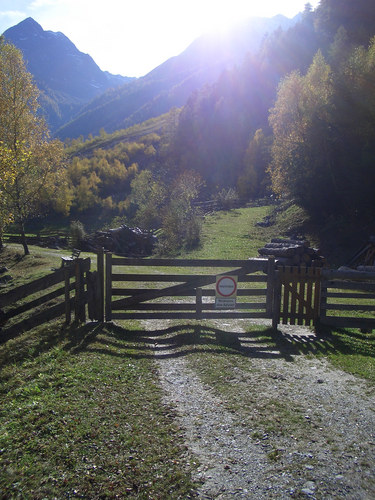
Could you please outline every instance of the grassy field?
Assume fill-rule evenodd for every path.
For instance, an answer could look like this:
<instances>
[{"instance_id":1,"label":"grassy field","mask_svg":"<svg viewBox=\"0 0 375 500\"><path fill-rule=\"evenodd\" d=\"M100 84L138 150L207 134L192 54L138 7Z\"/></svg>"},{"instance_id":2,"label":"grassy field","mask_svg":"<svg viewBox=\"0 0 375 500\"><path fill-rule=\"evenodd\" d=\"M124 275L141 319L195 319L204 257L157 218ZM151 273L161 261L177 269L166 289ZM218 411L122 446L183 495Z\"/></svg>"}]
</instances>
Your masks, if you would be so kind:
<instances>
[{"instance_id":1,"label":"grassy field","mask_svg":"<svg viewBox=\"0 0 375 500\"><path fill-rule=\"evenodd\" d=\"M137 324L128 325L127 331L118 331L112 326L89 325L67 330L56 325L42 328L9 342L0 348L1 379L0 384L0 469L0 490L2 498L121 498L127 496L145 499L190 498L194 489L190 476L190 469L196 466L184 447L179 429L174 422L173 410L163 404L151 352L131 335Z\"/></svg>"},{"instance_id":2,"label":"grassy field","mask_svg":"<svg viewBox=\"0 0 375 500\"><path fill-rule=\"evenodd\" d=\"M0 346L0 491L3 498L113 498L126 496L143 499L192 498L197 485L191 479L192 470L198 465L184 447L181 430L176 425L174 410L163 403L152 352L146 340L141 340L142 329L137 322L122 323L119 327L113 324L64 327L60 320L28 332ZM259 248L271 238L282 234L296 214L269 228L261 228L255 224L271 213L272 207L255 207L219 213L206 217L203 229L203 243L200 249L180 255L186 258L221 258L240 259L256 256ZM354 330L324 330L324 339L309 343L291 341L263 326L248 326L248 333L258 341L286 355L323 356L339 367L375 383L375 335ZM225 378L241 359L231 348L221 345L212 334L210 324L205 322L199 342L205 348L194 350L192 362L199 365L202 377L219 391L225 391ZM61 255L71 252L30 247L31 256L22 257L20 245L10 245L0 256L1 265L6 265L13 278L11 287L19 285L48 273L61 265ZM273 425L275 407L262 409L264 429ZM176 321L176 331L180 331L182 341L191 344L191 328L184 333ZM239 391L228 404L234 410L242 403Z\"/></svg>"}]
</instances>

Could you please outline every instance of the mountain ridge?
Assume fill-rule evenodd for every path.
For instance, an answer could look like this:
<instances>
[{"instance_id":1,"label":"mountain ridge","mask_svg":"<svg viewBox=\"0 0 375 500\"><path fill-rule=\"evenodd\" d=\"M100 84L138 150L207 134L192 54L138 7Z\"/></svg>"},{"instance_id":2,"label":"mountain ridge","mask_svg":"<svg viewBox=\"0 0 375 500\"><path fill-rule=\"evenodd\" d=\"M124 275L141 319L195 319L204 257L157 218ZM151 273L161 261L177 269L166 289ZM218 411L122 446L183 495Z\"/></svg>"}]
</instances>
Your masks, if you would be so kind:
<instances>
[{"instance_id":1,"label":"mountain ridge","mask_svg":"<svg viewBox=\"0 0 375 500\"><path fill-rule=\"evenodd\" d=\"M73 43L61 32L46 31L31 17L4 32L4 37L22 51L28 70L34 77L37 85L41 92L41 104L50 128L54 135L62 139L93 135L97 135L102 128L109 132L128 127L167 112L172 108L183 106L191 94L205 85L214 83L223 71L241 63L247 53L257 51L264 37L278 28L287 29L298 21L298 16L292 19L279 15L272 18L251 18L222 34L205 34L195 40L180 54L168 59L141 78L132 78L113 75L100 69L90 55L81 53Z\"/></svg>"},{"instance_id":2,"label":"mountain ridge","mask_svg":"<svg viewBox=\"0 0 375 500\"><path fill-rule=\"evenodd\" d=\"M82 106L109 88L117 86L127 82L131 79L120 75L113 75L100 69L90 55L80 52L71 40L61 32L45 31L33 18L28 18L3 32L3 37L22 51L27 69L33 76L37 85L41 92L41 103L47 115L47 120L50 126L51 130L55 130L64 123L72 118Z\"/></svg>"}]
</instances>

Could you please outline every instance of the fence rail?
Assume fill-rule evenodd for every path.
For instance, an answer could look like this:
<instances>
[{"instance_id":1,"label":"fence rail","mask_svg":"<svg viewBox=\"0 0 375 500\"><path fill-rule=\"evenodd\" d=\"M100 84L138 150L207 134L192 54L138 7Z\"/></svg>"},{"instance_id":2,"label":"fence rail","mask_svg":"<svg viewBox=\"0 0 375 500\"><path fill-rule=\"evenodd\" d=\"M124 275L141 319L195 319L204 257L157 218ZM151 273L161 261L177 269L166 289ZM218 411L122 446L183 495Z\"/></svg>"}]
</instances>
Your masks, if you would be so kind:
<instances>
[{"instance_id":1,"label":"fence rail","mask_svg":"<svg viewBox=\"0 0 375 500\"><path fill-rule=\"evenodd\" d=\"M84 273L88 273L90 269L90 259L79 259L71 265L31 282L13 289L6 293L0 295L1 310L0 325L0 341L3 341L46 322L64 315L66 323L70 323L73 310L75 314L75 320L85 321L85 305L87 301L87 292L85 288ZM57 287L62 282L63 286Z\"/></svg>"},{"instance_id":2,"label":"fence rail","mask_svg":"<svg viewBox=\"0 0 375 500\"><path fill-rule=\"evenodd\" d=\"M125 259L106 254L106 320L119 319L202 319L225 318L252 318L271 317L270 302L268 296L272 284L274 263L273 259L226 260L141 259ZM215 303L209 299L215 296L214 287L217 277L221 275L237 276L240 287L237 293L241 300L237 302L235 310L216 311ZM164 269L170 267L179 268L180 272L166 273ZM194 273L186 274L184 268L195 268ZM138 267L146 268L144 273L139 272ZM259 287L247 286L245 284L259 284ZM269 271L266 275L253 273ZM216 273L212 273L212 269L221 269ZM125 272L113 272L121 271L121 267L125 268Z\"/></svg>"},{"instance_id":3,"label":"fence rail","mask_svg":"<svg viewBox=\"0 0 375 500\"><path fill-rule=\"evenodd\" d=\"M114 319L197 319L238 318L271 318L274 330L280 323L295 325L326 325L331 327L375 329L375 273L326 270L302 267L288 267L276 268L274 258L263 258L243 260L130 259L106 254L99 252L97 256L97 271L90 271L90 259L78 259L73 263L49 275L1 294L0 299L0 342L60 316L65 316L65 322L70 324L73 313L75 321L97 320L102 322ZM237 276L238 284L235 309L217 309L215 303L217 278L224 275Z\"/></svg>"},{"instance_id":4,"label":"fence rail","mask_svg":"<svg viewBox=\"0 0 375 500\"><path fill-rule=\"evenodd\" d=\"M360 272L354 271L345 271L323 270L322 277L320 311L319 320L320 324L335 327L373 329L375 328L375 273ZM361 316L348 316L345 312L355 312Z\"/></svg>"}]
</instances>

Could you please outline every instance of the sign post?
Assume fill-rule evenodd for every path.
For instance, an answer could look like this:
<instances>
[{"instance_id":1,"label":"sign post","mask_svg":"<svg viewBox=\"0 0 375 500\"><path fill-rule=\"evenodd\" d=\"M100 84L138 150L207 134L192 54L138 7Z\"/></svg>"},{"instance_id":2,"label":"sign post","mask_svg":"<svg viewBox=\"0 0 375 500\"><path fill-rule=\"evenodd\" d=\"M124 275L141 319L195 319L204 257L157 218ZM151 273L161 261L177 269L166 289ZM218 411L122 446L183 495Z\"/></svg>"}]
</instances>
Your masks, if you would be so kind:
<instances>
[{"instance_id":1,"label":"sign post","mask_svg":"<svg viewBox=\"0 0 375 500\"><path fill-rule=\"evenodd\" d=\"M221 275L216 278L216 280L215 309L234 309L236 306L237 286L238 278L237 276L230 276Z\"/></svg>"}]
</instances>

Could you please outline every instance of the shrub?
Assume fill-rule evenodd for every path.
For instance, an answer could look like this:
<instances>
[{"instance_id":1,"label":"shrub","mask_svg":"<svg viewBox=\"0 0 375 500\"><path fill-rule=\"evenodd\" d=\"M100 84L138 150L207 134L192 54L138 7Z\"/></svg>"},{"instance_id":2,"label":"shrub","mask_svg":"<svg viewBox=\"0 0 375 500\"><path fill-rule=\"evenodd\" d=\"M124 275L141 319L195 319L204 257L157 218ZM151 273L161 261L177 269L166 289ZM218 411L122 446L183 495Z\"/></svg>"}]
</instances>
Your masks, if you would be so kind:
<instances>
[{"instance_id":1,"label":"shrub","mask_svg":"<svg viewBox=\"0 0 375 500\"><path fill-rule=\"evenodd\" d=\"M72 221L70 225L70 244L71 248L80 248L83 241L85 240L86 234L83 224L79 221L78 220L76 221Z\"/></svg>"}]
</instances>

